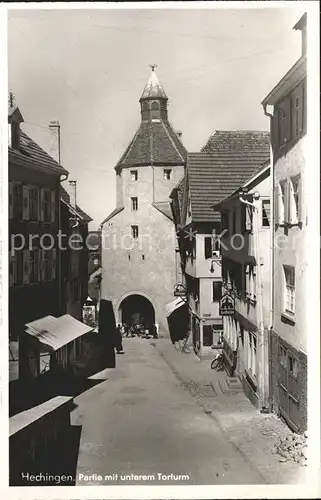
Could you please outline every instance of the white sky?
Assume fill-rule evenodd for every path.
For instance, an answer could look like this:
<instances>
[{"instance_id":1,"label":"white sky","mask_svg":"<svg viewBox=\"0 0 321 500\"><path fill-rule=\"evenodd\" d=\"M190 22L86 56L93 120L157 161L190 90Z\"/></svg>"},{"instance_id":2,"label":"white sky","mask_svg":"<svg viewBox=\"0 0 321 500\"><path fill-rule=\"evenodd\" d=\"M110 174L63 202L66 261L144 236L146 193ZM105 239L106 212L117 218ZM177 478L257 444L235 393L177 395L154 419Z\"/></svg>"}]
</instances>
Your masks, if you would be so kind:
<instances>
[{"instance_id":1,"label":"white sky","mask_svg":"<svg viewBox=\"0 0 321 500\"><path fill-rule=\"evenodd\" d=\"M301 33L292 29L305 10L304 2L292 2L286 7L257 9L254 2L252 8L233 9L228 9L184 10L34 10L10 11L8 25L8 54L9 90L13 91L25 121L22 128L40 145L49 152L49 120L59 119L62 129L62 164L70 173L69 179L78 181L77 202L94 220L90 228L95 229L115 206L115 174L113 168L136 131L140 121L139 99L150 72L149 63L157 63L156 73L170 99L169 118L175 129L183 131L183 142L188 151L199 151L213 130L269 130L269 120L264 115L260 102L300 56L301 46Z\"/></svg>"}]
</instances>

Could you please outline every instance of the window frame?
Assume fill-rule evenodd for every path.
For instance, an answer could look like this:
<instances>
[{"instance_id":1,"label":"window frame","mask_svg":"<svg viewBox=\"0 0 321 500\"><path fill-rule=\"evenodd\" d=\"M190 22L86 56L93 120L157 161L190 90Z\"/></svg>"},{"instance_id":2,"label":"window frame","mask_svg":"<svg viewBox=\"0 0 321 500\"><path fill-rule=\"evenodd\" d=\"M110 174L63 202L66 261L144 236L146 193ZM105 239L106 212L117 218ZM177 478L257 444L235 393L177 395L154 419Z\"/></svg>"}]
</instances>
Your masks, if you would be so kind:
<instances>
[{"instance_id":1,"label":"window frame","mask_svg":"<svg viewBox=\"0 0 321 500\"><path fill-rule=\"evenodd\" d=\"M39 220L39 213L40 193L39 188L36 186L29 186L29 220L31 221L35 221L35 222ZM33 191L34 193L35 191L36 195L34 198L32 195Z\"/></svg>"},{"instance_id":2,"label":"window frame","mask_svg":"<svg viewBox=\"0 0 321 500\"><path fill-rule=\"evenodd\" d=\"M131 180L132 182L136 182L138 179L138 170L130 170Z\"/></svg>"},{"instance_id":3,"label":"window frame","mask_svg":"<svg viewBox=\"0 0 321 500\"><path fill-rule=\"evenodd\" d=\"M263 198L261 201L261 227L264 228L270 228L271 222L271 202L270 198ZM268 212L267 210L264 206L267 202L268 204ZM267 221L267 224L264 223L264 221ZM264 210L266 215L265 217L264 215Z\"/></svg>"},{"instance_id":4,"label":"window frame","mask_svg":"<svg viewBox=\"0 0 321 500\"><path fill-rule=\"evenodd\" d=\"M296 299L296 289L295 270L295 266L283 265L283 274L284 278L283 283L284 283L283 296L283 313L288 316L295 317ZM291 280L294 283L290 283Z\"/></svg>"},{"instance_id":5,"label":"window frame","mask_svg":"<svg viewBox=\"0 0 321 500\"><path fill-rule=\"evenodd\" d=\"M215 303L220 301L222 297L222 281L213 281L212 284L212 302ZM219 291L217 294L217 284L218 286Z\"/></svg>"},{"instance_id":6,"label":"window frame","mask_svg":"<svg viewBox=\"0 0 321 500\"><path fill-rule=\"evenodd\" d=\"M138 197L131 197L131 210L134 211L138 211Z\"/></svg>"},{"instance_id":7,"label":"window frame","mask_svg":"<svg viewBox=\"0 0 321 500\"><path fill-rule=\"evenodd\" d=\"M132 237L134 239L138 239L139 235L139 229L138 225L131 225Z\"/></svg>"},{"instance_id":8,"label":"window frame","mask_svg":"<svg viewBox=\"0 0 321 500\"><path fill-rule=\"evenodd\" d=\"M166 180L171 180L172 169L163 169L163 179Z\"/></svg>"}]
</instances>

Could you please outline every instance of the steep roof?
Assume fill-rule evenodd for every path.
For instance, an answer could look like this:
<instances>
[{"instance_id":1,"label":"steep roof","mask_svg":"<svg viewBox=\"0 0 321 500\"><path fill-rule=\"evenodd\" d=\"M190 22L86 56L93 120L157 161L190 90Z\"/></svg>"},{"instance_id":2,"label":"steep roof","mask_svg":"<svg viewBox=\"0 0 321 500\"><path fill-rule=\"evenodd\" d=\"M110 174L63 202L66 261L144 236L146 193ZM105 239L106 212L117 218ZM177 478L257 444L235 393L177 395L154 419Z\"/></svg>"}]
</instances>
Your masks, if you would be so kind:
<instances>
[{"instance_id":1,"label":"steep roof","mask_svg":"<svg viewBox=\"0 0 321 500\"><path fill-rule=\"evenodd\" d=\"M167 100L168 99L166 94L158 79L154 70L153 68L147 84L146 85L144 89L141 97L140 100L152 98L157 99L162 98Z\"/></svg>"},{"instance_id":2,"label":"steep roof","mask_svg":"<svg viewBox=\"0 0 321 500\"><path fill-rule=\"evenodd\" d=\"M20 149L18 150L9 147L9 160L16 161L32 168L38 169L49 173L64 174L68 174L68 172L45 151L24 132L20 129Z\"/></svg>"},{"instance_id":3,"label":"steep roof","mask_svg":"<svg viewBox=\"0 0 321 500\"><path fill-rule=\"evenodd\" d=\"M169 201L165 201L167 202L156 202L152 204L155 208L168 218L171 220L173 220L173 216Z\"/></svg>"},{"instance_id":4,"label":"steep roof","mask_svg":"<svg viewBox=\"0 0 321 500\"><path fill-rule=\"evenodd\" d=\"M119 208L115 208L101 223L100 226L101 226L107 222L109 220L119 213L125 208L123 207L117 207Z\"/></svg>"},{"instance_id":5,"label":"steep roof","mask_svg":"<svg viewBox=\"0 0 321 500\"><path fill-rule=\"evenodd\" d=\"M150 165L171 165L184 164L186 160L187 151L168 121L164 121L160 119L153 119L155 120L142 121L138 130L117 165L116 170L123 167Z\"/></svg>"},{"instance_id":6,"label":"steep roof","mask_svg":"<svg viewBox=\"0 0 321 500\"><path fill-rule=\"evenodd\" d=\"M77 205L75 206L77 207L72 207L71 203L70 202L70 196L63 186L60 186L60 199L71 209L76 212L79 217L86 222L91 222L93 219L87 214Z\"/></svg>"},{"instance_id":7,"label":"steep roof","mask_svg":"<svg viewBox=\"0 0 321 500\"><path fill-rule=\"evenodd\" d=\"M220 140L216 142L215 146L216 150L210 154L206 152L194 153L188 154L188 160L187 164L189 179L189 187L191 202L192 222L211 222L220 220L220 213L214 212L212 207L221 200L228 196L248 179L262 168L262 164L269 159L270 151L268 138L268 134L260 132L256 134L251 133L255 140L255 147L251 147L249 143L249 135L245 134L240 135L238 131L221 134L218 134ZM228 143L231 147L230 151L228 148ZM245 149L239 149L242 145ZM258 139L261 134L261 140ZM218 147L221 143L221 149ZM214 135L210 138L209 143Z\"/></svg>"},{"instance_id":8,"label":"steep roof","mask_svg":"<svg viewBox=\"0 0 321 500\"><path fill-rule=\"evenodd\" d=\"M264 148L269 148L269 132L261 131L252 131L242 130L240 131L214 131L201 151L202 152L212 153L225 151L229 153L234 152L245 152L243 153L259 151L259 152Z\"/></svg>"}]
</instances>

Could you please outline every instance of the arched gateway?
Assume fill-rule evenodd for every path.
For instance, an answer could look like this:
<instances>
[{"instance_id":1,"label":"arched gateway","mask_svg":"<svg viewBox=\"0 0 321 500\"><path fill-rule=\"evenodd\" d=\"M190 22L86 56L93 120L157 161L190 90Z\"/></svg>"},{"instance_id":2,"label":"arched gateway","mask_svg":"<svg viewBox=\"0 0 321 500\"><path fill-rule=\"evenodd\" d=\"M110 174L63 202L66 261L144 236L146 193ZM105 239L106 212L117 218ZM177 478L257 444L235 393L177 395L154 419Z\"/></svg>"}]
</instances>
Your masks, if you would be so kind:
<instances>
[{"instance_id":1,"label":"arched gateway","mask_svg":"<svg viewBox=\"0 0 321 500\"><path fill-rule=\"evenodd\" d=\"M127 296L123 299L119 305L118 310L118 318L120 323L125 323L129 325L133 325L142 324L149 328L150 327L155 324L155 310L152 304L149 299L142 295L136 293Z\"/></svg>"}]
</instances>

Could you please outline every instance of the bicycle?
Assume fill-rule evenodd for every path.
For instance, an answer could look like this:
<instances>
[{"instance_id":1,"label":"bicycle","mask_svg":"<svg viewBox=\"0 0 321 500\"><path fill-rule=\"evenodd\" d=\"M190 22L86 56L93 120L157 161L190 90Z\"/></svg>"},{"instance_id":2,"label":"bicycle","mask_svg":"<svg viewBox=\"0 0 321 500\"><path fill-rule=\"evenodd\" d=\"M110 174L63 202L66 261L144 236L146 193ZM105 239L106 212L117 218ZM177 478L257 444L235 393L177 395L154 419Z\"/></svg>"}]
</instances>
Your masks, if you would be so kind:
<instances>
[{"instance_id":1,"label":"bicycle","mask_svg":"<svg viewBox=\"0 0 321 500\"><path fill-rule=\"evenodd\" d=\"M224 356L221 352L211 363L211 369L215 369L217 371L224 371Z\"/></svg>"}]
</instances>

